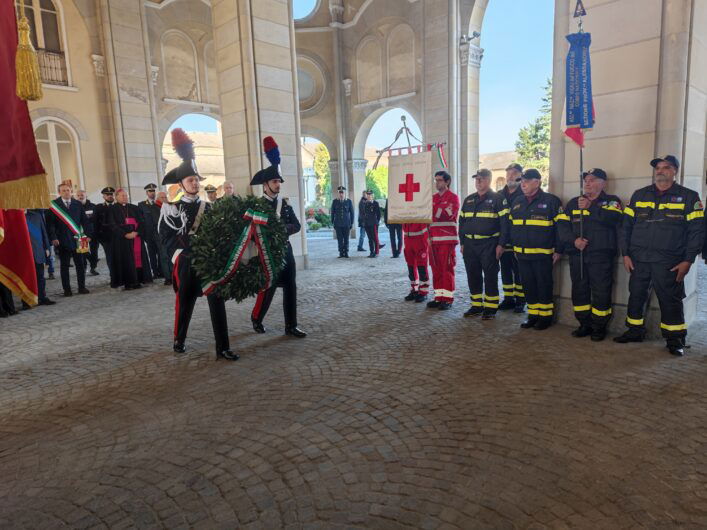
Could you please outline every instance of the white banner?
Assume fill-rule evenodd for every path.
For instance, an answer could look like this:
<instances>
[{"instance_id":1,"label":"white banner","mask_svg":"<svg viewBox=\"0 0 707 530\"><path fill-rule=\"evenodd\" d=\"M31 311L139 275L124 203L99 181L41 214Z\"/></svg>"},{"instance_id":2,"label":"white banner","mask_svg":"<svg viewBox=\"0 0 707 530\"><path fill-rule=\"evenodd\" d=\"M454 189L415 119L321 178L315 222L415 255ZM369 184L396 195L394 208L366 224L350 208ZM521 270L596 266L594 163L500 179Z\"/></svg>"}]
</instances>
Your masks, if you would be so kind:
<instances>
[{"instance_id":1,"label":"white banner","mask_svg":"<svg viewBox=\"0 0 707 530\"><path fill-rule=\"evenodd\" d=\"M432 197L434 192L433 188L432 167L432 154L429 150L424 152L389 157L388 196L388 220L389 224L414 223L430 223L432 219Z\"/></svg>"}]
</instances>

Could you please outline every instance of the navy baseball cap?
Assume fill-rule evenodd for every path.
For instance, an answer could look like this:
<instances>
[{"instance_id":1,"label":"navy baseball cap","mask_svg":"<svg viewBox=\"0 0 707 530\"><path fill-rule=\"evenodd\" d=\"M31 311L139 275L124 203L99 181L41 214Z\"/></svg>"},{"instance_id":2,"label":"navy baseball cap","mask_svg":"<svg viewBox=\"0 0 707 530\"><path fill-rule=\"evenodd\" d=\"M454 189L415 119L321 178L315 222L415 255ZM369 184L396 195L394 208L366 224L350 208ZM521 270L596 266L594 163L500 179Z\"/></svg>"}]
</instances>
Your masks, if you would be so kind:
<instances>
[{"instance_id":1,"label":"navy baseball cap","mask_svg":"<svg viewBox=\"0 0 707 530\"><path fill-rule=\"evenodd\" d=\"M650 163L651 166L655 168L659 162L666 162L676 168L674 169L679 169L680 165L679 161L676 156L670 155L666 155L666 156L653 159Z\"/></svg>"},{"instance_id":2,"label":"navy baseball cap","mask_svg":"<svg viewBox=\"0 0 707 530\"><path fill-rule=\"evenodd\" d=\"M513 169L518 171L521 173L523 172L523 168L520 164L516 163L511 163L506 169L506 171L510 170L514 170Z\"/></svg>"},{"instance_id":3,"label":"navy baseball cap","mask_svg":"<svg viewBox=\"0 0 707 530\"><path fill-rule=\"evenodd\" d=\"M489 170L484 168L485 169L480 169L476 174L471 177L473 178L491 178L493 173Z\"/></svg>"},{"instance_id":4,"label":"navy baseball cap","mask_svg":"<svg viewBox=\"0 0 707 530\"><path fill-rule=\"evenodd\" d=\"M583 178L590 174L600 179L607 180L607 176L606 172L602 169L598 168L594 168L590 170L585 172L584 172L582 176Z\"/></svg>"},{"instance_id":5,"label":"navy baseball cap","mask_svg":"<svg viewBox=\"0 0 707 530\"><path fill-rule=\"evenodd\" d=\"M521 177L523 179L527 180L534 179L541 180L542 178L541 174L540 173L537 169L532 168L524 171Z\"/></svg>"}]
</instances>

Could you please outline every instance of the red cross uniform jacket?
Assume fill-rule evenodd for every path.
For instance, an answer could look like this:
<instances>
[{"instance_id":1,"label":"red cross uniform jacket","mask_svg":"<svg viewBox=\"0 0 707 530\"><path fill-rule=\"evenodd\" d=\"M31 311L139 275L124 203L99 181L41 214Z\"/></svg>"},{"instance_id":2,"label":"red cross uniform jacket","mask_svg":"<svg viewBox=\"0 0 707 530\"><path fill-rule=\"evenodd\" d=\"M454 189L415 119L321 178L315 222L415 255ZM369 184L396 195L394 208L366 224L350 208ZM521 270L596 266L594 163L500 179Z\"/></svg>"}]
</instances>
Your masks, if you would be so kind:
<instances>
[{"instance_id":1,"label":"red cross uniform jacket","mask_svg":"<svg viewBox=\"0 0 707 530\"><path fill-rule=\"evenodd\" d=\"M430 243L433 245L455 245L459 242L458 235L458 217L460 206L460 201L458 196L449 190L442 194L434 193L432 203L433 208L432 217L432 222L430 226Z\"/></svg>"}]
</instances>

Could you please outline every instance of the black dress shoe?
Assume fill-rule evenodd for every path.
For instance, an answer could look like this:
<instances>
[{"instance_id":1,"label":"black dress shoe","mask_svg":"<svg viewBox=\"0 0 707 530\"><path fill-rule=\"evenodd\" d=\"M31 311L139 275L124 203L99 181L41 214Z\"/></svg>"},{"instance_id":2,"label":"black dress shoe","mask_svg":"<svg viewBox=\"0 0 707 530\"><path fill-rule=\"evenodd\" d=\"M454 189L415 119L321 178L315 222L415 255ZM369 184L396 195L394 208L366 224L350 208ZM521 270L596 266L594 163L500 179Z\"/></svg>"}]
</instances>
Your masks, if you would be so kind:
<instances>
[{"instance_id":1,"label":"black dress shoe","mask_svg":"<svg viewBox=\"0 0 707 530\"><path fill-rule=\"evenodd\" d=\"M486 320L486 321L495 319L496 314L492 312L484 312L482 315L482 320Z\"/></svg>"},{"instance_id":2,"label":"black dress shoe","mask_svg":"<svg viewBox=\"0 0 707 530\"><path fill-rule=\"evenodd\" d=\"M79 288L78 291L79 294L89 294L90 292L87 288L83 287L81 288Z\"/></svg>"},{"instance_id":3,"label":"black dress shoe","mask_svg":"<svg viewBox=\"0 0 707 530\"><path fill-rule=\"evenodd\" d=\"M681 340L676 341L668 341L666 346L669 351L671 355L680 357L685 355L684 350L684 345Z\"/></svg>"},{"instance_id":4,"label":"black dress shoe","mask_svg":"<svg viewBox=\"0 0 707 530\"><path fill-rule=\"evenodd\" d=\"M534 328L537 322L537 320L533 320L529 319L527 321L523 322L520 326L521 328L526 329Z\"/></svg>"},{"instance_id":5,"label":"black dress shoe","mask_svg":"<svg viewBox=\"0 0 707 530\"><path fill-rule=\"evenodd\" d=\"M500 304L498 309L502 311L508 310L512 310L515 308L516 304L515 300L511 297L506 297Z\"/></svg>"},{"instance_id":6,"label":"black dress shoe","mask_svg":"<svg viewBox=\"0 0 707 530\"><path fill-rule=\"evenodd\" d=\"M471 307L464 313L463 317L474 317L479 316L483 313L483 309L478 307Z\"/></svg>"},{"instance_id":7,"label":"black dress shoe","mask_svg":"<svg viewBox=\"0 0 707 530\"><path fill-rule=\"evenodd\" d=\"M593 329L589 326L582 324L576 329L571 332L571 335L576 338L582 338L590 335L593 333Z\"/></svg>"},{"instance_id":8,"label":"black dress shoe","mask_svg":"<svg viewBox=\"0 0 707 530\"><path fill-rule=\"evenodd\" d=\"M24 311L32 309L32 306L31 306L24 301L22 301L22 305L21 310Z\"/></svg>"},{"instance_id":9,"label":"black dress shoe","mask_svg":"<svg viewBox=\"0 0 707 530\"><path fill-rule=\"evenodd\" d=\"M447 310L451 309L452 305L452 303L448 302L440 302L439 306L438 307L439 310Z\"/></svg>"},{"instance_id":10,"label":"black dress shoe","mask_svg":"<svg viewBox=\"0 0 707 530\"><path fill-rule=\"evenodd\" d=\"M255 332L261 334L265 334L266 330L263 324L260 322L251 319L252 325Z\"/></svg>"},{"instance_id":11,"label":"black dress shoe","mask_svg":"<svg viewBox=\"0 0 707 530\"><path fill-rule=\"evenodd\" d=\"M55 279L55 275L53 273L49 273L51 274L48 274L48 278L49 280L53 280Z\"/></svg>"},{"instance_id":12,"label":"black dress shoe","mask_svg":"<svg viewBox=\"0 0 707 530\"><path fill-rule=\"evenodd\" d=\"M406 301L414 301L418 293L416 291L412 290L404 297L405 302Z\"/></svg>"},{"instance_id":13,"label":"black dress shoe","mask_svg":"<svg viewBox=\"0 0 707 530\"><path fill-rule=\"evenodd\" d=\"M241 357L236 353L234 352L229 349L226 350L218 351L217 350L216 355L217 359L222 358L226 360L235 361L236 361Z\"/></svg>"},{"instance_id":14,"label":"black dress shoe","mask_svg":"<svg viewBox=\"0 0 707 530\"><path fill-rule=\"evenodd\" d=\"M95 268L90 270L90 275L95 276L99 275L100 274Z\"/></svg>"},{"instance_id":15,"label":"black dress shoe","mask_svg":"<svg viewBox=\"0 0 707 530\"><path fill-rule=\"evenodd\" d=\"M377 254L373 253L370 253L368 257L369 258L377 258Z\"/></svg>"},{"instance_id":16,"label":"black dress shoe","mask_svg":"<svg viewBox=\"0 0 707 530\"><path fill-rule=\"evenodd\" d=\"M621 343L639 342L643 342L646 333L640 331L636 331L629 329L623 334L617 337L614 337L614 342Z\"/></svg>"},{"instance_id":17,"label":"black dress shoe","mask_svg":"<svg viewBox=\"0 0 707 530\"><path fill-rule=\"evenodd\" d=\"M540 320L535 324L534 328L537 330L545 330L547 329L552 325L552 321L548 319L543 319L545 320Z\"/></svg>"},{"instance_id":18,"label":"black dress shoe","mask_svg":"<svg viewBox=\"0 0 707 530\"><path fill-rule=\"evenodd\" d=\"M427 308L433 308L431 309L439 308L441 302L440 302L436 300L429 301L426 305Z\"/></svg>"},{"instance_id":19,"label":"black dress shoe","mask_svg":"<svg viewBox=\"0 0 707 530\"><path fill-rule=\"evenodd\" d=\"M57 303L48 298L45 298L39 301L39 305L54 305Z\"/></svg>"},{"instance_id":20,"label":"black dress shoe","mask_svg":"<svg viewBox=\"0 0 707 530\"><path fill-rule=\"evenodd\" d=\"M172 285L172 280L168 279L165 279L164 281L164 285L167 286Z\"/></svg>"},{"instance_id":21,"label":"black dress shoe","mask_svg":"<svg viewBox=\"0 0 707 530\"><path fill-rule=\"evenodd\" d=\"M181 342L175 341L173 347L173 351L178 354L184 354L186 351L185 344Z\"/></svg>"},{"instance_id":22,"label":"black dress shoe","mask_svg":"<svg viewBox=\"0 0 707 530\"><path fill-rule=\"evenodd\" d=\"M417 303L421 303L427 300L427 295L419 293L418 293L415 298L414 301Z\"/></svg>"},{"instance_id":23,"label":"black dress shoe","mask_svg":"<svg viewBox=\"0 0 707 530\"><path fill-rule=\"evenodd\" d=\"M71 290L65 290L63 294L64 297L69 297L73 296L73 294Z\"/></svg>"},{"instance_id":24,"label":"black dress shoe","mask_svg":"<svg viewBox=\"0 0 707 530\"><path fill-rule=\"evenodd\" d=\"M296 326L288 328L287 327L284 334L289 335L298 338L303 338L307 336L307 333L300 329Z\"/></svg>"},{"instance_id":25,"label":"black dress shoe","mask_svg":"<svg viewBox=\"0 0 707 530\"><path fill-rule=\"evenodd\" d=\"M365 252L366 250L364 248L358 247L357 250L359 252Z\"/></svg>"}]
</instances>

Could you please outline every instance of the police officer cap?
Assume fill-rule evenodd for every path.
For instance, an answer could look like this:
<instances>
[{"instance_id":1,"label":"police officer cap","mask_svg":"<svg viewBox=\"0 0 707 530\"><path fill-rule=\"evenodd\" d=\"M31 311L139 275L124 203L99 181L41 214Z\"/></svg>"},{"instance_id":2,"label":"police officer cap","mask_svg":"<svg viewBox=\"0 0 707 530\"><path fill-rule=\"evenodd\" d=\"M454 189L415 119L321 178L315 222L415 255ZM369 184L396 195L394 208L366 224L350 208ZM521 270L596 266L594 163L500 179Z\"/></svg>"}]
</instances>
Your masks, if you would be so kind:
<instances>
[{"instance_id":1,"label":"police officer cap","mask_svg":"<svg viewBox=\"0 0 707 530\"><path fill-rule=\"evenodd\" d=\"M534 179L541 180L542 178L541 174L540 173L537 169L532 168L524 171L521 177L523 179L527 180Z\"/></svg>"},{"instance_id":2,"label":"police officer cap","mask_svg":"<svg viewBox=\"0 0 707 530\"><path fill-rule=\"evenodd\" d=\"M583 179L588 175L592 175L597 178L602 179L606 181L607 179L607 175L605 171L599 168L594 168L587 171L582 174Z\"/></svg>"},{"instance_id":3,"label":"police officer cap","mask_svg":"<svg viewBox=\"0 0 707 530\"><path fill-rule=\"evenodd\" d=\"M367 189L369 190L366 190L366 194L373 194L373 191L371 189Z\"/></svg>"},{"instance_id":4,"label":"police officer cap","mask_svg":"<svg viewBox=\"0 0 707 530\"><path fill-rule=\"evenodd\" d=\"M208 193L215 192L217 191L217 188L214 186L210 184L205 187L205 191Z\"/></svg>"},{"instance_id":5,"label":"police officer cap","mask_svg":"<svg viewBox=\"0 0 707 530\"><path fill-rule=\"evenodd\" d=\"M279 166L273 165L261 170L256 173L251 180L250 185L261 185L271 180L279 179L281 183L284 182L279 170Z\"/></svg>"},{"instance_id":6,"label":"police officer cap","mask_svg":"<svg viewBox=\"0 0 707 530\"><path fill-rule=\"evenodd\" d=\"M675 169L679 169L680 164L678 159L672 155L666 155L666 156L653 159L650 163L651 166L655 168L660 162L666 162L672 165Z\"/></svg>"},{"instance_id":7,"label":"police officer cap","mask_svg":"<svg viewBox=\"0 0 707 530\"><path fill-rule=\"evenodd\" d=\"M346 188L343 186L338 186L337 191L341 192L346 191Z\"/></svg>"},{"instance_id":8,"label":"police officer cap","mask_svg":"<svg viewBox=\"0 0 707 530\"><path fill-rule=\"evenodd\" d=\"M481 169L471 178L491 178L493 173L489 170L484 168L485 169Z\"/></svg>"},{"instance_id":9,"label":"police officer cap","mask_svg":"<svg viewBox=\"0 0 707 530\"><path fill-rule=\"evenodd\" d=\"M114 188L109 186L102 189L101 192L103 194L113 194L115 193L115 189Z\"/></svg>"},{"instance_id":10,"label":"police officer cap","mask_svg":"<svg viewBox=\"0 0 707 530\"><path fill-rule=\"evenodd\" d=\"M149 191L154 191L157 189L157 185L153 183L150 183L144 187L144 190Z\"/></svg>"},{"instance_id":11,"label":"police officer cap","mask_svg":"<svg viewBox=\"0 0 707 530\"><path fill-rule=\"evenodd\" d=\"M523 168L520 164L516 163L511 163L506 169L506 171L511 170L516 170L520 172L521 173L523 172Z\"/></svg>"}]
</instances>

